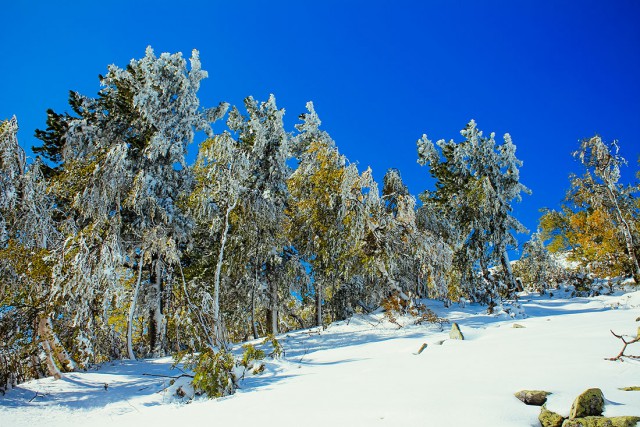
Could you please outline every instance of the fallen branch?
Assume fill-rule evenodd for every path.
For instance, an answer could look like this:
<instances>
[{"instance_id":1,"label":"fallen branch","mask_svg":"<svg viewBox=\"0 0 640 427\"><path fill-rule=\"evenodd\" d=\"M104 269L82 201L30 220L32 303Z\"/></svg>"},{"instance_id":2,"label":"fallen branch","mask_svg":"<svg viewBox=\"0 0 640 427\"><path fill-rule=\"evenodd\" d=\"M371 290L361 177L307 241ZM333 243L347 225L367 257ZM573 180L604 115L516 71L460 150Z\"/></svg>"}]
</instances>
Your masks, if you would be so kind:
<instances>
[{"instance_id":1,"label":"fallen branch","mask_svg":"<svg viewBox=\"0 0 640 427\"><path fill-rule=\"evenodd\" d=\"M164 378L178 379L183 377L194 378L194 376L189 374L184 373L176 376L167 375L155 374L144 373L141 375L148 376Z\"/></svg>"},{"instance_id":2,"label":"fallen branch","mask_svg":"<svg viewBox=\"0 0 640 427\"><path fill-rule=\"evenodd\" d=\"M28 401L31 402L35 399L40 396L41 397L46 397L46 395L41 393L37 391L36 391L34 396Z\"/></svg>"},{"instance_id":3,"label":"fallen branch","mask_svg":"<svg viewBox=\"0 0 640 427\"><path fill-rule=\"evenodd\" d=\"M620 339L624 343L623 347L617 356L611 358L607 358L604 360L616 361L618 360L623 361L623 357L634 359L640 359L640 356L628 355L624 354L625 351L628 345L635 343L640 341L640 335L637 336L629 341L627 341L623 335L619 335L615 333L611 330L611 332L616 338Z\"/></svg>"}]
</instances>

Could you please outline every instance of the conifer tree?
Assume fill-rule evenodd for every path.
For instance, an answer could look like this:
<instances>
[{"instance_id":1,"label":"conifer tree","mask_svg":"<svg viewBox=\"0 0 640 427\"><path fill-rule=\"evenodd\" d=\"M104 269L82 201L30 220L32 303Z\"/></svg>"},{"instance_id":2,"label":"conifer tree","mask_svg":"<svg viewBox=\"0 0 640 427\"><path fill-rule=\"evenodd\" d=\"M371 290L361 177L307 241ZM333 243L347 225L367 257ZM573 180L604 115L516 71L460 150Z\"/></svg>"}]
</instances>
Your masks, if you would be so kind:
<instances>
[{"instance_id":1,"label":"conifer tree","mask_svg":"<svg viewBox=\"0 0 640 427\"><path fill-rule=\"evenodd\" d=\"M70 200L66 233L70 236L68 247L80 255L67 259L56 275L66 295L82 295L86 301L100 300L102 304L110 304L113 298L102 298L106 295L123 296L121 285L129 273L123 267L133 271L134 264L148 264L150 277L145 287L149 306L149 352L154 355L164 354L167 349L165 307L172 293L163 285L170 267L179 261L178 243L185 240L189 222L174 201L190 187L190 174L185 161L186 146L193 140L195 129L209 129L206 115L200 109L196 93L206 72L201 69L197 51L193 52L190 71L180 54L156 56L149 47L144 58L132 61L125 70L111 65L107 74L100 79L103 88L95 99L72 94L70 104L77 116L49 114L48 129L38 134L45 142L41 150L53 160L62 160L61 170L53 184L59 199ZM129 357L134 357L132 349L128 346ZM138 301L130 300L130 305L135 306ZM79 313L90 316L86 309Z\"/></svg>"},{"instance_id":2,"label":"conifer tree","mask_svg":"<svg viewBox=\"0 0 640 427\"><path fill-rule=\"evenodd\" d=\"M52 319L59 302L55 290L51 285L51 261L47 260L61 245L61 236L52 215L56 207L54 201L47 192L47 185L42 173L42 165L39 159L27 167L24 151L18 144L17 137L18 126L15 118L0 124L0 223L2 230L0 246L0 338L3 342L2 359L6 365L0 374L3 382L14 383L19 379L24 380L40 374L39 358L35 356L31 359L29 354L43 353L47 374L60 378L62 371L74 370L75 364L61 344L55 331Z\"/></svg>"},{"instance_id":3,"label":"conifer tree","mask_svg":"<svg viewBox=\"0 0 640 427\"><path fill-rule=\"evenodd\" d=\"M287 182L292 201L288 209L287 231L296 249L312 268L317 327L324 325L323 304L338 287L338 282L348 282L352 274L350 262L356 259L352 256L357 252L359 230L363 229L362 216L357 214L364 209L364 200L362 180L355 165L347 165L347 159L339 153L333 141L327 133L319 129L321 123L312 105L311 101L307 105L308 113L302 115L303 122L295 127L301 132L296 138L295 143L299 165Z\"/></svg>"},{"instance_id":4,"label":"conifer tree","mask_svg":"<svg viewBox=\"0 0 640 427\"><path fill-rule=\"evenodd\" d=\"M278 286L277 272L285 257L284 250L289 245L283 230L288 194L286 180L291 172L286 162L290 156L290 136L285 132L283 122L284 110L276 108L275 96L271 95L268 101L260 104L250 96L244 101L248 114L247 119L233 122L232 130L239 133L240 144L246 147L249 152L250 168L245 199L245 214L241 221L245 221L247 225L240 225L239 229L249 232L248 245L243 248L251 257L249 262L252 266L253 277L252 306L252 318L253 334L257 338L255 311L255 292L258 288L260 278L265 282L267 333L277 334L281 291Z\"/></svg>"},{"instance_id":5,"label":"conifer tree","mask_svg":"<svg viewBox=\"0 0 640 427\"><path fill-rule=\"evenodd\" d=\"M528 189L519 182L519 167L523 164L515 156L515 147L509 135L505 134L503 143L497 146L493 132L486 138L473 120L460 133L466 139L459 143L441 140L434 145L425 135L418 141L418 162L423 165L429 165L431 174L436 180L436 190L423 193L422 197L423 203L434 205L438 211L450 219L456 231L455 254L454 263L461 271L463 280L469 283L476 297L488 302L499 296L488 268L498 263L502 266L507 291L511 294L517 287L507 253L508 248L515 247L516 241L513 232L526 232L524 226L512 216L512 202L520 200L522 192L529 193Z\"/></svg>"}]
</instances>

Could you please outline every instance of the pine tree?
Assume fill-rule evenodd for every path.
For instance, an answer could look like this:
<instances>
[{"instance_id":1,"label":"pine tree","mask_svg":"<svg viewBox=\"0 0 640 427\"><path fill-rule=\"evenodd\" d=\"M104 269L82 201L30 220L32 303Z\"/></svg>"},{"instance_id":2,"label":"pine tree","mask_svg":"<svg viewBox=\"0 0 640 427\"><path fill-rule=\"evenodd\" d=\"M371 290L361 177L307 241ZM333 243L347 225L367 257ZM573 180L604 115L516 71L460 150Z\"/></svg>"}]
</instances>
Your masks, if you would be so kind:
<instances>
[{"instance_id":1,"label":"pine tree","mask_svg":"<svg viewBox=\"0 0 640 427\"><path fill-rule=\"evenodd\" d=\"M540 232L532 233L531 239L523 245L522 255L520 259L515 262L514 271L516 275L523 283L526 290L538 292L543 295L548 288L560 282L562 275L560 265L545 246L542 236Z\"/></svg>"},{"instance_id":2,"label":"pine tree","mask_svg":"<svg viewBox=\"0 0 640 427\"><path fill-rule=\"evenodd\" d=\"M519 182L519 167L523 164L515 156L515 147L509 135L505 134L503 143L497 146L493 132L489 137L485 137L473 120L461 132L465 140L459 143L441 140L434 145L425 135L418 142L418 162L423 165L429 165L431 174L436 180L436 190L424 193L421 198L425 204L434 204L436 209L449 217L455 230L456 240L452 245L455 249L454 263L461 272L463 281L468 283L476 297L489 303L498 296L489 267L501 264L508 293L514 292L517 286L507 254L508 248L516 246L516 240L512 233L527 231L511 214L513 201L520 201L522 192L529 193L528 189Z\"/></svg>"},{"instance_id":3,"label":"pine tree","mask_svg":"<svg viewBox=\"0 0 640 427\"><path fill-rule=\"evenodd\" d=\"M287 211L287 232L295 248L312 268L316 314L315 322L318 327L324 324L323 305L339 287L339 283L349 282L354 275L352 268L358 252L358 246L364 227L363 217L365 196L363 190L363 178L359 175L355 165L348 165L346 158L339 153L333 141L327 133L319 129L320 121L312 105L309 101L307 105L308 113L302 115L303 122L295 127L301 132L297 137L294 145L297 151L298 167L287 182L292 199Z\"/></svg>"},{"instance_id":4,"label":"pine tree","mask_svg":"<svg viewBox=\"0 0 640 427\"><path fill-rule=\"evenodd\" d=\"M265 293L267 309L266 314L267 333L277 334L280 303L280 293L278 275L285 256L284 250L289 245L283 232L285 210L289 196L286 181L291 172L287 162L290 156L290 136L285 132L283 122L284 110L276 108L275 96L271 95L268 101L260 104L251 97L244 101L249 117L234 122L231 129L239 134L240 144L246 147L249 152L250 169L244 203L246 207L244 216L239 220L247 223L238 228L249 232L243 249L252 255L248 262L252 265L252 323L254 337L258 336L256 328L256 293L261 278L266 284Z\"/></svg>"},{"instance_id":5,"label":"pine tree","mask_svg":"<svg viewBox=\"0 0 640 427\"><path fill-rule=\"evenodd\" d=\"M185 240L190 223L174 201L191 186L191 177L185 159L187 145L193 140L195 129L210 130L206 119L219 115L217 111L202 112L196 95L200 82L207 74L201 69L197 51L193 52L190 71L180 53L156 56L149 47L144 58L132 61L125 70L111 65L107 74L100 79L103 87L96 99L71 94L71 106L77 116L50 114L49 128L39 134L45 144L40 148L52 160L62 161L52 185L59 200L68 200L66 233L70 236L67 254L77 251L77 256L67 258L64 265L58 266L57 278L63 293L108 306L115 299L123 299L122 283L135 271L134 265L148 264L149 277L145 291L149 306L149 350L152 355L164 354L167 348L165 309L172 293L165 285L171 267L179 262L178 244ZM76 311L78 316L92 317L89 307ZM134 357L132 347L128 345L129 356ZM136 299L128 303L135 308Z\"/></svg>"},{"instance_id":6,"label":"pine tree","mask_svg":"<svg viewBox=\"0 0 640 427\"><path fill-rule=\"evenodd\" d=\"M11 386L19 380L25 380L40 374L39 358L29 354L43 353L47 373L59 379L63 370L74 370L75 364L61 345L52 322L52 317L59 303L55 290L51 285L52 263L47 259L62 245L61 235L53 218L53 213L56 208L55 202L47 192L47 184L42 173L42 164L38 159L28 167L25 163L25 155L17 140L18 125L15 118L0 124L0 217L2 228L0 243L0 329L3 346L1 358L7 366L2 371L2 381Z\"/></svg>"}]
</instances>

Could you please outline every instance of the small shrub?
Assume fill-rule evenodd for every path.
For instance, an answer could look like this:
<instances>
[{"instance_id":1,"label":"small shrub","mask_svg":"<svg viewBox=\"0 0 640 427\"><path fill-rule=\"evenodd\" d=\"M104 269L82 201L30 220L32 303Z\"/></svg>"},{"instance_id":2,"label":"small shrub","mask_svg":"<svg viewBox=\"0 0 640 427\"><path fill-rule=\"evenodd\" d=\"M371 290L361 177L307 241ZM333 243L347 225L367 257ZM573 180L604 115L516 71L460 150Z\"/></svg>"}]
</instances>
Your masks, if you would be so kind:
<instances>
[{"instance_id":1,"label":"small shrub","mask_svg":"<svg viewBox=\"0 0 640 427\"><path fill-rule=\"evenodd\" d=\"M194 373L193 386L198 394L204 393L211 398L217 398L233 394L236 388L236 381L233 372L235 365L235 361L233 355L227 351L221 350L217 352L210 350L205 350L198 357L193 368Z\"/></svg>"},{"instance_id":2,"label":"small shrub","mask_svg":"<svg viewBox=\"0 0 640 427\"><path fill-rule=\"evenodd\" d=\"M384 316L389 322L395 324L400 328L403 326L397 321L396 315L400 315L406 312L408 306L408 302L403 300L399 295L398 292L395 292L386 298L381 301L381 305L384 310Z\"/></svg>"},{"instance_id":3,"label":"small shrub","mask_svg":"<svg viewBox=\"0 0 640 427\"><path fill-rule=\"evenodd\" d=\"M272 348L272 352L270 354L269 352L269 357L274 358L278 358L285 355L283 354L285 354L284 350L282 346L273 334L270 334L265 337L265 339L262 344L271 344Z\"/></svg>"},{"instance_id":4,"label":"small shrub","mask_svg":"<svg viewBox=\"0 0 640 427\"><path fill-rule=\"evenodd\" d=\"M417 318L415 322L416 325L420 325L424 323L428 323L435 324L439 325L442 330L444 325L449 323L448 319L440 317L433 311L422 304L421 304L415 308L414 314Z\"/></svg>"},{"instance_id":5,"label":"small shrub","mask_svg":"<svg viewBox=\"0 0 640 427\"><path fill-rule=\"evenodd\" d=\"M244 350L242 358L240 362L241 365L248 369L249 369L255 364L252 362L264 359L266 355L264 351L256 348L253 344L247 344L243 346Z\"/></svg>"}]
</instances>

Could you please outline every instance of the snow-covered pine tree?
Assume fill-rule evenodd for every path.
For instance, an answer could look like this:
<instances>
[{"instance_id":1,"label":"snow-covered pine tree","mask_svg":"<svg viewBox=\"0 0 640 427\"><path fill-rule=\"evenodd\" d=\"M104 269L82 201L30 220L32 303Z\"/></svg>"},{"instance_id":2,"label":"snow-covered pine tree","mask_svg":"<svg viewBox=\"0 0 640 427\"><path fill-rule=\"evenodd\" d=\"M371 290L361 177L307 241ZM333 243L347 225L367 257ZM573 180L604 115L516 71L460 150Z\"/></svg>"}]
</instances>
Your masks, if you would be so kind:
<instances>
[{"instance_id":1,"label":"snow-covered pine tree","mask_svg":"<svg viewBox=\"0 0 640 427\"><path fill-rule=\"evenodd\" d=\"M111 65L107 74L101 78L102 89L95 100L72 93L71 105L77 116L50 114L49 128L40 134L45 144L42 148L51 156L61 152L62 171L56 176L54 187L60 200L69 200L67 254L77 252L78 256L66 258L57 275L61 294L84 301L75 312L79 320L92 318L88 301L97 301L107 309L114 309L112 302L122 306L124 290L122 285L134 272L134 265L145 264L149 267L150 279L145 293L149 302L149 352L153 355L164 354L167 348L165 310L171 291L162 286L169 266L179 262L178 242L184 241L190 223L175 203L180 194L190 189L191 177L185 161L186 147L193 139L196 128L210 131L206 115L200 109L197 94L200 82L207 75L200 67L198 52L193 52L190 71L181 54L163 54L157 57L149 47L144 58L132 61L125 70ZM127 350L130 357L135 357L130 344ZM130 300L128 304L135 306L138 301Z\"/></svg>"},{"instance_id":2,"label":"snow-covered pine tree","mask_svg":"<svg viewBox=\"0 0 640 427\"><path fill-rule=\"evenodd\" d=\"M199 319L200 326L206 338L205 344L212 348L226 345L226 339L220 301L224 276L223 266L228 265L226 250L232 228L232 215L245 196L250 167L248 152L226 131L205 141L200 145L197 159L193 169L195 185L188 202L190 211L197 222L201 237L200 244L205 251L196 255L190 277L191 287L197 291L198 306L192 307ZM229 120L233 119L236 113L232 110Z\"/></svg>"},{"instance_id":3,"label":"snow-covered pine tree","mask_svg":"<svg viewBox=\"0 0 640 427\"><path fill-rule=\"evenodd\" d=\"M284 250L289 245L283 230L288 194L286 180L292 172L286 162L290 156L290 135L285 131L283 122L284 110L277 108L275 98L272 94L267 102L259 103L251 97L245 98L245 107L249 115L242 120L234 120L230 129L238 133L240 143L248 152L250 164L246 193L243 202L245 206L244 215L239 219L239 231L246 236L244 250L250 257L252 290L251 307L253 336L258 337L256 326L256 293L260 288L260 282L265 284L266 322L267 333L278 334L278 321L281 297L289 293L289 289L279 289L278 285L282 283L277 277L285 257Z\"/></svg>"},{"instance_id":4,"label":"snow-covered pine tree","mask_svg":"<svg viewBox=\"0 0 640 427\"><path fill-rule=\"evenodd\" d=\"M424 135L418 142L418 163L429 166L431 175L436 179L436 190L423 193L422 199L425 204L434 204L438 211L447 213L460 239L452 245L455 249L454 265L459 270L473 297L488 303L499 296L499 290L488 268L498 265L502 267L506 291L509 295L517 289L517 284L513 276L507 253L508 248L517 246L513 232L526 232L524 226L511 215L513 201L520 201L522 192L529 193L528 189L519 182L519 167L523 164L515 156L515 147L509 134L505 134L503 143L497 146L493 132L486 138L473 120L460 133L466 140L459 142L440 140L435 145Z\"/></svg>"},{"instance_id":5,"label":"snow-covered pine tree","mask_svg":"<svg viewBox=\"0 0 640 427\"><path fill-rule=\"evenodd\" d=\"M514 272L518 278L522 281L526 290L538 292L543 295L549 287L558 283L561 277L561 267L557 261L545 247L540 232L532 233L530 240L523 245L522 256L514 265Z\"/></svg>"},{"instance_id":6,"label":"snow-covered pine tree","mask_svg":"<svg viewBox=\"0 0 640 427\"><path fill-rule=\"evenodd\" d=\"M8 386L41 374L38 354L42 352L47 374L60 378L62 370L73 370L75 365L61 344L55 331L52 320L59 303L51 287L51 254L61 245L61 236L52 215L57 206L47 190L47 184L42 173L42 164L38 159L27 167L24 151L18 144L17 137L18 126L15 118L0 124L0 206L0 217L3 223L0 245L0 331L3 344L1 360L8 365L0 374Z\"/></svg>"},{"instance_id":7,"label":"snow-covered pine tree","mask_svg":"<svg viewBox=\"0 0 640 427\"><path fill-rule=\"evenodd\" d=\"M311 266L312 272L317 326L324 325L323 306L343 284L351 282L359 273L358 269L362 267L361 249L366 229L367 207L367 196L372 187L371 171L367 171L360 175L355 164L348 164L347 159L339 153L328 133L319 129L321 123L310 101L307 105L308 112L301 116L303 122L295 126L300 132L295 138L296 157L299 163L298 167L287 181L291 199L287 212L287 232L296 250ZM377 196L377 186L373 191Z\"/></svg>"}]
</instances>

